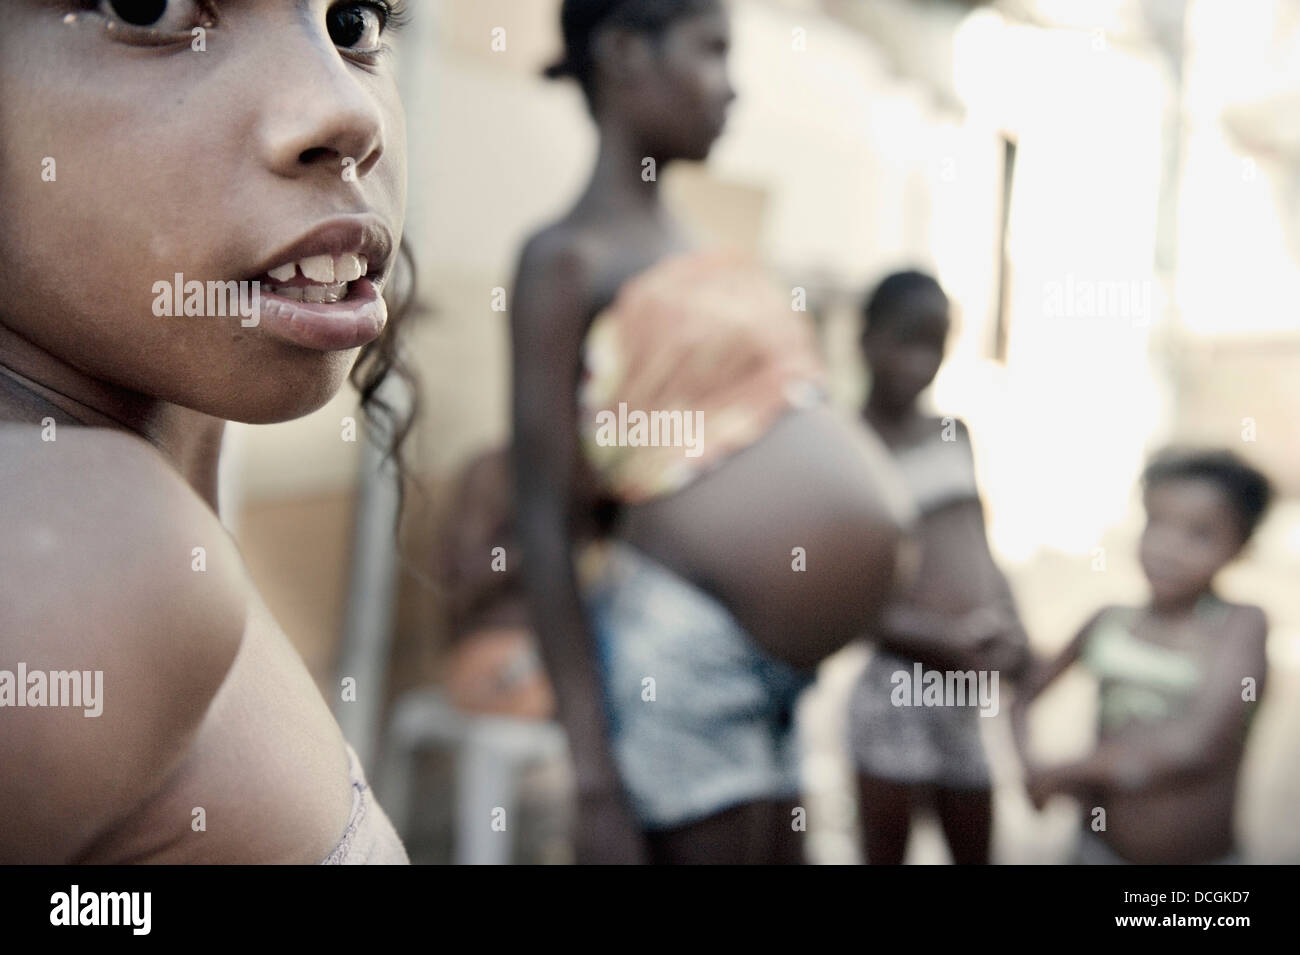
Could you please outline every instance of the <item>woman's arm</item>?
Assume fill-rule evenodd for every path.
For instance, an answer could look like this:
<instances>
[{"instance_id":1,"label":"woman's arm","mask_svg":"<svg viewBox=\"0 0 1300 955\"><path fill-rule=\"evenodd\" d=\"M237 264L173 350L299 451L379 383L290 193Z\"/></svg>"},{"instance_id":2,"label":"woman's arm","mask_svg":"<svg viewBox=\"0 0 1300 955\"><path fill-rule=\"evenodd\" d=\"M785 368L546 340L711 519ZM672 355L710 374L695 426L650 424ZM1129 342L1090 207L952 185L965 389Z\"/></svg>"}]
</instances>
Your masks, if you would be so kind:
<instances>
[{"instance_id":1,"label":"woman's arm","mask_svg":"<svg viewBox=\"0 0 1300 955\"><path fill-rule=\"evenodd\" d=\"M644 860L644 842L627 807L609 745L604 707L592 640L581 601L573 561L570 513L579 451L577 429L577 372L589 300L587 270L579 253L541 235L528 243L522 255L512 297L512 337L514 461L519 537L524 555L523 570L533 622L544 661L555 692L560 719L568 735L577 782L579 860L585 862L636 862Z\"/></svg>"}]
</instances>

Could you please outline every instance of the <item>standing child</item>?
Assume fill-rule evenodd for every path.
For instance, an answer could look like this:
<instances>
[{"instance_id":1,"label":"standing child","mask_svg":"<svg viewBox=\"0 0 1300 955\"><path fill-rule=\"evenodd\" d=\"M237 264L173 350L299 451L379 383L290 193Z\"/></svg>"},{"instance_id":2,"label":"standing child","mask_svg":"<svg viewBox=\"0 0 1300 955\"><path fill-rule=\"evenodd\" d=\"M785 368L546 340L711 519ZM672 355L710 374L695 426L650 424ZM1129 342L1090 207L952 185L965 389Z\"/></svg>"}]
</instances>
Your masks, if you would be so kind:
<instances>
[{"instance_id":1,"label":"standing child","mask_svg":"<svg viewBox=\"0 0 1300 955\"><path fill-rule=\"evenodd\" d=\"M884 279L867 302L862 346L871 374L871 390L863 415L888 445L921 514L914 533L921 561L913 582L897 596L869 635L878 648L852 693L850 707L850 745L858 773L865 856L870 864L897 864L903 861L914 808L932 802L957 864L987 863L992 824L991 785L979 731L979 711L975 705L898 706L895 695L900 673L912 676L915 664L952 671L1015 674L1028 646L1005 579L994 564L987 543L968 430L962 421L925 415L918 407L918 397L932 382L942 362L950 325L948 300L934 277L909 270Z\"/></svg>"},{"instance_id":2,"label":"standing child","mask_svg":"<svg viewBox=\"0 0 1300 955\"><path fill-rule=\"evenodd\" d=\"M14 708L14 683L0 677L0 864L200 864L407 863L408 857L307 667L258 594L238 547L217 517L220 452L226 420L257 424L292 420L323 407L350 375L362 392L364 410L384 418L378 383L400 365L395 337L403 313L380 297L395 272L404 223L407 169L403 115L391 49L402 5L368 2L165 3L9 1L0 33L0 259L7 264L0 304L0 664L99 681L95 712L46 704L42 672L36 699ZM184 312L162 309L184 290Z\"/></svg>"},{"instance_id":3,"label":"standing child","mask_svg":"<svg viewBox=\"0 0 1300 955\"><path fill-rule=\"evenodd\" d=\"M1271 495L1267 478L1229 452L1164 452L1143 474L1147 522L1140 544L1140 563L1150 586L1151 600L1143 607L1107 607L1095 614L1057 658L1033 675L1013 710L1017 739L1024 753L1026 709L1033 698L1077 660L1099 680L1099 739L1095 750L1084 759L1045 769L1026 760L1030 796L1039 809L1053 794L1071 795L1085 807L1078 864L1150 863L1173 864L1239 861L1233 830L1235 798L1248 727L1265 681L1267 622L1260 607L1227 603L1212 590L1219 570L1239 554L1260 521Z\"/></svg>"}]
</instances>

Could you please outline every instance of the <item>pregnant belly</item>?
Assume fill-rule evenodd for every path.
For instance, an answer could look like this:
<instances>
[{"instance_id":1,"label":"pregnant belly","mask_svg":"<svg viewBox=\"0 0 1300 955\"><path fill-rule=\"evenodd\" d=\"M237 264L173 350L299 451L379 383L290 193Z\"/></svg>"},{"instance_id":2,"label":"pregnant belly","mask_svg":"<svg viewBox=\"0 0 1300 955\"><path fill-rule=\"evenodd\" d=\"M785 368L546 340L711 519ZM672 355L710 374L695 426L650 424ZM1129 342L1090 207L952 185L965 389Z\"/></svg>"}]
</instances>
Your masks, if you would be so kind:
<instances>
[{"instance_id":1,"label":"pregnant belly","mask_svg":"<svg viewBox=\"0 0 1300 955\"><path fill-rule=\"evenodd\" d=\"M910 506L883 444L861 424L837 411L825 407L786 412L761 439L675 494L625 508L617 534L716 596L765 650L793 665L810 667L866 630L892 588L902 527L910 519Z\"/></svg>"}]
</instances>

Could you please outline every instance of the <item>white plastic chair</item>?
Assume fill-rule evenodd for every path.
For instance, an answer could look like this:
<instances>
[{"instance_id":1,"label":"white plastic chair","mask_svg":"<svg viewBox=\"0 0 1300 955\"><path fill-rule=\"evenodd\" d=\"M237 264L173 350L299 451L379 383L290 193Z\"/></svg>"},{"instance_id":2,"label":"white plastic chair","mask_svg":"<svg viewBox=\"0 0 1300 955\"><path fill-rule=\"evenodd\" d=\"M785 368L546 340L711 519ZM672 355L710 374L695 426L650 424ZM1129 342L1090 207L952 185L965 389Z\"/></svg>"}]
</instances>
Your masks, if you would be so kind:
<instances>
[{"instance_id":1,"label":"white plastic chair","mask_svg":"<svg viewBox=\"0 0 1300 955\"><path fill-rule=\"evenodd\" d=\"M508 864L513 860L521 775L533 766L567 756L567 738L558 723L465 713L453 707L438 690L421 690L409 692L396 702L386 737L382 770L381 802L400 835L409 836L413 814L411 786L416 759L422 750L439 745L454 750L455 770L454 863L461 864ZM504 810L505 831L492 825L501 815L497 810Z\"/></svg>"}]
</instances>

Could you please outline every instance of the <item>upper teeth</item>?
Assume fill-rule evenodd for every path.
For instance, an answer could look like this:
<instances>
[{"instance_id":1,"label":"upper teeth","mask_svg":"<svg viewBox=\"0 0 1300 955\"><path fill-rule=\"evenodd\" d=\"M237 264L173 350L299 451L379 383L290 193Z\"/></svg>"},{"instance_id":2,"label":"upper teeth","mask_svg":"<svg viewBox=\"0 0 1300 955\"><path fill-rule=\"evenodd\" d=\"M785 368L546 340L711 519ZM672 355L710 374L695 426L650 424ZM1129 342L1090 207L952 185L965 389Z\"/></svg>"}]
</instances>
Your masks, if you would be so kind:
<instances>
[{"instance_id":1,"label":"upper teeth","mask_svg":"<svg viewBox=\"0 0 1300 955\"><path fill-rule=\"evenodd\" d=\"M300 270L304 277L313 282L328 284L354 281L360 278L368 272L368 262L365 256L353 254L344 254L339 256L323 255L312 256L295 262L290 262L271 270L267 273L271 279L280 282L292 281Z\"/></svg>"}]
</instances>

